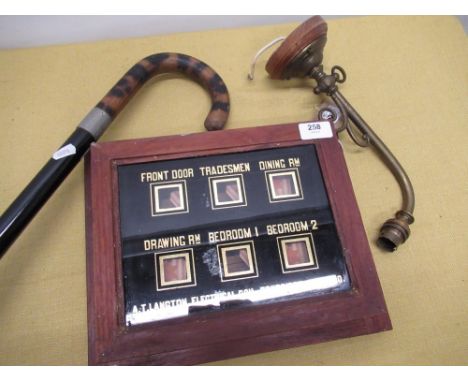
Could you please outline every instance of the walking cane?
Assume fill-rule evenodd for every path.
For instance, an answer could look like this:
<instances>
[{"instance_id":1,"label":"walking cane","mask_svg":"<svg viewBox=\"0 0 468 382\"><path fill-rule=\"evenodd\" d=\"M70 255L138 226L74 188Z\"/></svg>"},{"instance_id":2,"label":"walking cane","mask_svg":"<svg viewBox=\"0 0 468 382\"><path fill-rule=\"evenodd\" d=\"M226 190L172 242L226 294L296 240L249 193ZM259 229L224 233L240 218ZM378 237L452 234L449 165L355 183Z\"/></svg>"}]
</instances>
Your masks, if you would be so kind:
<instances>
[{"instance_id":1,"label":"walking cane","mask_svg":"<svg viewBox=\"0 0 468 382\"><path fill-rule=\"evenodd\" d=\"M207 130L219 130L223 128L228 118L230 105L228 91L222 79L213 69L203 62L197 59L186 55L175 53L158 53L144 58L132 67L85 117L76 129L39 172L10 206L6 210L0 218L0 259L32 219L80 160L90 147L91 143L97 141L111 123L136 93L148 80L156 75L166 73L181 73L201 84L210 94L212 105L204 124Z\"/></svg>"}]
</instances>

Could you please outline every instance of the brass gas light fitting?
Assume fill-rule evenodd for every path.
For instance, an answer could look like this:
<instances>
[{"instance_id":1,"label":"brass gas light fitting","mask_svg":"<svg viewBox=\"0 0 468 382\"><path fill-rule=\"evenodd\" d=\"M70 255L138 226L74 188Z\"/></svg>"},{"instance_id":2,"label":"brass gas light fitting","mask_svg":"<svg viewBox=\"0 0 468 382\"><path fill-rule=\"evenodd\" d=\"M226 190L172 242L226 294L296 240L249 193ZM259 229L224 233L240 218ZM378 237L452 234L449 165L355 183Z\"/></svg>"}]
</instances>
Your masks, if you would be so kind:
<instances>
[{"instance_id":1,"label":"brass gas light fitting","mask_svg":"<svg viewBox=\"0 0 468 382\"><path fill-rule=\"evenodd\" d=\"M345 83L347 77L344 69L339 66L333 66L330 74L325 73L322 65L323 53L327 38L327 23L319 16L314 16L303 23L285 38L277 38L274 42L282 41L281 45L271 56L266 65L266 69L272 79L313 78L317 83L313 90L315 94L324 94L331 98L340 111L342 123L337 129L337 133L346 130L353 141L360 147L372 147L391 171L400 186L403 200L401 209L396 212L394 218L389 219L382 225L377 242L379 246L388 251L395 251L399 245L405 242L410 234L409 225L414 222L413 214L415 203L415 197L413 187L407 174L401 165L389 149L340 92L337 84ZM329 107L323 112L318 111L319 116L326 116L331 119L334 114ZM253 69L249 78L253 79ZM271 46L271 43L261 51Z\"/></svg>"}]
</instances>

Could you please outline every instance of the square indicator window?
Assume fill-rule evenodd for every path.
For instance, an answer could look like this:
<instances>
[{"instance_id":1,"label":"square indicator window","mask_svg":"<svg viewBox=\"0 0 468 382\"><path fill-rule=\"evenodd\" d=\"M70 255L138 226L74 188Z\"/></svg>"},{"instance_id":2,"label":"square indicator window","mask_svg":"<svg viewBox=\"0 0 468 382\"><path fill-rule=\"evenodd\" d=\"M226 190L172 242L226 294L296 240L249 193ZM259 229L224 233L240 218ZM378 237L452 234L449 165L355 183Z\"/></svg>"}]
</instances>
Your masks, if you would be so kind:
<instances>
[{"instance_id":1,"label":"square indicator window","mask_svg":"<svg viewBox=\"0 0 468 382\"><path fill-rule=\"evenodd\" d=\"M318 265L315 252L315 248L312 235L310 234L303 235L296 235L279 237L277 238L279 251L280 252L282 268L284 273L307 270L313 269L317 269Z\"/></svg>"},{"instance_id":2,"label":"square indicator window","mask_svg":"<svg viewBox=\"0 0 468 382\"><path fill-rule=\"evenodd\" d=\"M293 169L291 170L266 172L269 199L271 203L293 200L299 200L303 198L301 183L297 169Z\"/></svg>"},{"instance_id":3,"label":"square indicator window","mask_svg":"<svg viewBox=\"0 0 468 382\"><path fill-rule=\"evenodd\" d=\"M242 279L246 278L257 277L258 273L253 242L243 242L245 243L228 244L218 245L218 253L221 272L221 280L226 281Z\"/></svg>"},{"instance_id":4,"label":"square indicator window","mask_svg":"<svg viewBox=\"0 0 468 382\"><path fill-rule=\"evenodd\" d=\"M152 216L171 214L186 213L189 211L187 201L187 193L185 180L180 182L176 182L154 183L150 185L152 210Z\"/></svg>"},{"instance_id":5,"label":"square indicator window","mask_svg":"<svg viewBox=\"0 0 468 382\"><path fill-rule=\"evenodd\" d=\"M165 253L159 253L155 254L156 275L157 275L156 288L158 290L172 289L192 286L196 285L196 281L195 274L193 256L193 250L188 250Z\"/></svg>"},{"instance_id":6,"label":"square indicator window","mask_svg":"<svg viewBox=\"0 0 468 382\"><path fill-rule=\"evenodd\" d=\"M244 183L242 175L235 175L237 176L215 177L209 178L212 207L214 209L247 206Z\"/></svg>"}]
</instances>

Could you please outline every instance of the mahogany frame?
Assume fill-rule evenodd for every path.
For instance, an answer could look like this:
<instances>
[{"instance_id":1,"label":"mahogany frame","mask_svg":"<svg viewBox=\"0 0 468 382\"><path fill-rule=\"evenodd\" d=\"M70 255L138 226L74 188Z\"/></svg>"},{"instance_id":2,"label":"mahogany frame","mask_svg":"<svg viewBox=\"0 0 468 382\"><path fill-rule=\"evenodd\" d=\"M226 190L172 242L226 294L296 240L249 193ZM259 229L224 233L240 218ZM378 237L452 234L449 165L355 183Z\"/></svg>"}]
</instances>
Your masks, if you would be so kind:
<instances>
[{"instance_id":1,"label":"mahogany frame","mask_svg":"<svg viewBox=\"0 0 468 382\"><path fill-rule=\"evenodd\" d=\"M93 144L85 159L88 320L88 357L90 365L130 365L141 364L180 365L195 364L263 352L388 330L392 327L350 180L341 146L334 133L333 138L316 140L301 140L297 123L195 134ZM328 196L342 245L353 289L343 292L245 308L226 312L214 312L127 327L125 321L118 198L117 165L128 164L224 153L238 153L259 149L315 144Z\"/></svg>"}]
</instances>

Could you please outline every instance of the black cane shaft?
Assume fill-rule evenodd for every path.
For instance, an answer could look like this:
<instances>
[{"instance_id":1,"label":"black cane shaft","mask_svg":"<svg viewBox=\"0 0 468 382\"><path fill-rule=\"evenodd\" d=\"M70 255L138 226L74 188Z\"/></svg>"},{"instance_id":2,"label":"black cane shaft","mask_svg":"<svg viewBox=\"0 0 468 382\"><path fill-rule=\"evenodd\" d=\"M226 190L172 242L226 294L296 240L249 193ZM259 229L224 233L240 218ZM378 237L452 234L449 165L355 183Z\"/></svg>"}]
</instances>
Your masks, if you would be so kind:
<instances>
[{"instance_id":1,"label":"black cane shaft","mask_svg":"<svg viewBox=\"0 0 468 382\"><path fill-rule=\"evenodd\" d=\"M80 160L86 152L95 138L88 132L78 127L54 155L56 159L51 158L38 173L11 205L7 209L0 218L0 259L44 204L50 197Z\"/></svg>"}]
</instances>

